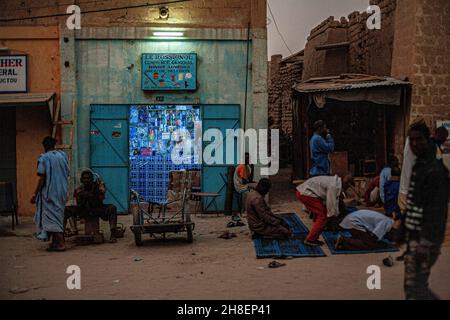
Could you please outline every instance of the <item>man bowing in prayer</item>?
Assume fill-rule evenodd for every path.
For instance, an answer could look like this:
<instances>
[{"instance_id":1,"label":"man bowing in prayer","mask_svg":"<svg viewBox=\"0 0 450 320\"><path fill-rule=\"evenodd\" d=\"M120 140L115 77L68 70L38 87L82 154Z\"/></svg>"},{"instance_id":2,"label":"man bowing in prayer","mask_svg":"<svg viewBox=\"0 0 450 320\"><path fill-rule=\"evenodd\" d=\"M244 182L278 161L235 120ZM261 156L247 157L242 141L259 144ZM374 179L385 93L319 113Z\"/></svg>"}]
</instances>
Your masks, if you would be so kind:
<instances>
[{"instance_id":1,"label":"man bowing in prayer","mask_svg":"<svg viewBox=\"0 0 450 320\"><path fill-rule=\"evenodd\" d=\"M64 230L64 212L67 198L69 169L68 158L64 152L59 150L55 150L56 140L49 136L44 138L42 143L46 153L41 154L38 160L37 174L39 177L35 192L30 202L36 204L35 222L38 230L37 234L38 240L45 240L53 240L47 249L49 251L65 251Z\"/></svg>"}]
</instances>

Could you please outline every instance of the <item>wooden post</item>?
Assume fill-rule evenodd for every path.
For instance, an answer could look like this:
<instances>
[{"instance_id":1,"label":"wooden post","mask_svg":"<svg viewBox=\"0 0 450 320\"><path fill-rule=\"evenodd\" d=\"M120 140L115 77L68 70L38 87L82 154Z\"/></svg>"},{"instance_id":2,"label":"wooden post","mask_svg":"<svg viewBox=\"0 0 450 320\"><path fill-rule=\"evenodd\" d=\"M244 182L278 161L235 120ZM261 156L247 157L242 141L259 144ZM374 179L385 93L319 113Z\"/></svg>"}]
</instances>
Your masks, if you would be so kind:
<instances>
[{"instance_id":1,"label":"wooden post","mask_svg":"<svg viewBox=\"0 0 450 320\"><path fill-rule=\"evenodd\" d=\"M234 178L235 167L231 166L229 166L227 172L227 187L226 192L225 209L224 211L225 215L232 215L233 208L234 188L233 178Z\"/></svg>"}]
</instances>

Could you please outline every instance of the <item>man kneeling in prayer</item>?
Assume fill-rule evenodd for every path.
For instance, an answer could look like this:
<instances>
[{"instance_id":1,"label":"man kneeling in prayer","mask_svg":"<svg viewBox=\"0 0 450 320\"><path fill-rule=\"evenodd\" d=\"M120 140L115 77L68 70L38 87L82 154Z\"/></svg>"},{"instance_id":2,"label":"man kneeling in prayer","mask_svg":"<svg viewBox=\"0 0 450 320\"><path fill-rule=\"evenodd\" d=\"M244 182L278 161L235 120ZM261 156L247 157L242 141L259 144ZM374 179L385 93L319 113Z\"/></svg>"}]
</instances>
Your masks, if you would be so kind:
<instances>
[{"instance_id":1,"label":"man kneeling in prayer","mask_svg":"<svg viewBox=\"0 0 450 320\"><path fill-rule=\"evenodd\" d=\"M264 198L271 188L271 183L269 179L263 178L259 182L254 190L250 191L246 203L246 208L248 224L252 234L253 239L259 238L282 239L287 239L292 237L292 233L289 229L289 226L280 218L274 215Z\"/></svg>"},{"instance_id":2,"label":"man kneeling in prayer","mask_svg":"<svg viewBox=\"0 0 450 320\"><path fill-rule=\"evenodd\" d=\"M359 210L347 215L340 224L340 226L344 231L348 231L353 236L350 238L340 236L337 240L335 246L337 250L347 251L370 250L385 248L388 244L382 240L385 238L392 241L395 236L396 231L400 229L401 225L401 220L394 221L394 220L380 213L369 210Z\"/></svg>"}]
</instances>

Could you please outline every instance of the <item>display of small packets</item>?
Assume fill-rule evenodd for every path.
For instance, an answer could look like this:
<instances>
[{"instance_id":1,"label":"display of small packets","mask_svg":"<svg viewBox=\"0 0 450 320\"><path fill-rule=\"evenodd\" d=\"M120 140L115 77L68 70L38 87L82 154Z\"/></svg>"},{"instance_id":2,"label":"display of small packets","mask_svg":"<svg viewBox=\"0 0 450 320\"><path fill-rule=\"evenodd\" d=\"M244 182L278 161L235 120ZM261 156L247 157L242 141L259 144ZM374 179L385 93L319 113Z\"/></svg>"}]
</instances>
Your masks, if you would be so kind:
<instances>
[{"instance_id":1,"label":"display of small packets","mask_svg":"<svg viewBox=\"0 0 450 320\"><path fill-rule=\"evenodd\" d=\"M139 112L137 107L131 107L130 110L130 124L137 124L139 121Z\"/></svg>"},{"instance_id":2,"label":"display of small packets","mask_svg":"<svg viewBox=\"0 0 450 320\"><path fill-rule=\"evenodd\" d=\"M148 127L140 124L137 128L137 135L138 143L139 147L144 148L148 147L149 146L148 131Z\"/></svg>"},{"instance_id":3,"label":"display of small packets","mask_svg":"<svg viewBox=\"0 0 450 320\"><path fill-rule=\"evenodd\" d=\"M147 107L139 107L139 123L143 123L147 124L149 119L148 115L148 111Z\"/></svg>"}]
</instances>

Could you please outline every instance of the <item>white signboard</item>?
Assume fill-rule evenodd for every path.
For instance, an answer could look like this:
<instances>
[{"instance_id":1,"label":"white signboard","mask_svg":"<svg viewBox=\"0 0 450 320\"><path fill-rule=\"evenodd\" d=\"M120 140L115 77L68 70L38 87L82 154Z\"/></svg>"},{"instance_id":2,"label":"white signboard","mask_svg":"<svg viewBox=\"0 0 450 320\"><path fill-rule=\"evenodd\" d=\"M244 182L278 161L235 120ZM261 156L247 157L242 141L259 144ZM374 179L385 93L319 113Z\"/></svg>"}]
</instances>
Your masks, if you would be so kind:
<instances>
[{"instance_id":1,"label":"white signboard","mask_svg":"<svg viewBox=\"0 0 450 320\"><path fill-rule=\"evenodd\" d=\"M0 55L0 93L23 93L27 92L27 55Z\"/></svg>"}]
</instances>

